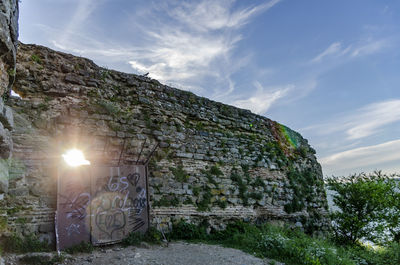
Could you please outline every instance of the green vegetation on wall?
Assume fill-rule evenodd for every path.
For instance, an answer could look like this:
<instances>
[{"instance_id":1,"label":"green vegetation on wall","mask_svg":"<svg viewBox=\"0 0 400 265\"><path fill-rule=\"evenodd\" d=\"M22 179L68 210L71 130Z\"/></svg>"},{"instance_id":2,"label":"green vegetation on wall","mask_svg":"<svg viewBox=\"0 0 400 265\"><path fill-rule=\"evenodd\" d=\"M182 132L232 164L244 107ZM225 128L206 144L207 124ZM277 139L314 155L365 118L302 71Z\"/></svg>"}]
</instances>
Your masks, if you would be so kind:
<instances>
[{"instance_id":1,"label":"green vegetation on wall","mask_svg":"<svg viewBox=\"0 0 400 265\"><path fill-rule=\"evenodd\" d=\"M292 169L288 172L287 176L289 183L288 187L293 191L291 202L285 205L284 208L287 213L291 213L300 211L305 208L306 202L309 203L313 201L315 196L314 187L318 185L323 185L322 181L318 180L317 175L310 169L306 169L302 171Z\"/></svg>"},{"instance_id":2,"label":"green vegetation on wall","mask_svg":"<svg viewBox=\"0 0 400 265\"><path fill-rule=\"evenodd\" d=\"M187 181L189 178L190 177L186 171L184 170L182 165L178 165L178 167L177 168L171 167L169 169L172 173L174 176L176 181L181 182L187 182Z\"/></svg>"}]
</instances>

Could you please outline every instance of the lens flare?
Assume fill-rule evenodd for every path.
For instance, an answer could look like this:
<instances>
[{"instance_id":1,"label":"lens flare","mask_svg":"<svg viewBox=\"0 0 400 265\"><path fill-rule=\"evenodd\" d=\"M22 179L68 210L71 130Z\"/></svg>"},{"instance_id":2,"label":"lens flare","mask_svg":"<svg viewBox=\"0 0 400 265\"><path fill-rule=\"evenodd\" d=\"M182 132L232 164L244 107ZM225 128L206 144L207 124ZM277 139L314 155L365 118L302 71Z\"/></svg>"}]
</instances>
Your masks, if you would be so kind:
<instances>
[{"instance_id":1,"label":"lens flare","mask_svg":"<svg viewBox=\"0 0 400 265\"><path fill-rule=\"evenodd\" d=\"M296 132L295 132L291 130L285 126L284 125L280 125L280 128L281 132L285 138L288 143L294 148L298 148L300 145L299 141L298 140L298 136L296 136Z\"/></svg>"},{"instance_id":2,"label":"lens flare","mask_svg":"<svg viewBox=\"0 0 400 265\"><path fill-rule=\"evenodd\" d=\"M90 165L90 161L86 160L82 151L75 149L70 149L72 150L68 150L65 154L62 155L66 163L70 166L75 167L83 165Z\"/></svg>"}]
</instances>

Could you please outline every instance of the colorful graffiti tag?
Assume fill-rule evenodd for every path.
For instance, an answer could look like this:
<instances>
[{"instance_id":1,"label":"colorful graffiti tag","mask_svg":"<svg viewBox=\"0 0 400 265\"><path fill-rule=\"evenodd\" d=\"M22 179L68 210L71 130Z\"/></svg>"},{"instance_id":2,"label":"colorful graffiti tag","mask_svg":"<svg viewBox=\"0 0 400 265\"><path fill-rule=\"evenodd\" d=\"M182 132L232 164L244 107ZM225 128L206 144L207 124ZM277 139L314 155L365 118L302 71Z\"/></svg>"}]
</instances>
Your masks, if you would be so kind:
<instances>
[{"instance_id":1,"label":"colorful graffiti tag","mask_svg":"<svg viewBox=\"0 0 400 265\"><path fill-rule=\"evenodd\" d=\"M57 241L58 249L63 249L77 244L83 241L90 242L95 245L112 243L120 241L133 231L144 232L148 230L148 214L146 169L145 165L128 165L124 166L114 167L87 166L76 169L69 169L59 173L58 188L58 198L56 220Z\"/></svg>"},{"instance_id":2,"label":"colorful graffiti tag","mask_svg":"<svg viewBox=\"0 0 400 265\"><path fill-rule=\"evenodd\" d=\"M109 243L119 241L133 231L146 231L148 227L147 194L145 172L145 167L141 165L136 166L129 166L105 168L98 167L94 169L93 176L96 176L92 185L92 190L93 198L91 204L92 213L91 217L92 233L92 244L98 244Z\"/></svg>"}]
</instances>

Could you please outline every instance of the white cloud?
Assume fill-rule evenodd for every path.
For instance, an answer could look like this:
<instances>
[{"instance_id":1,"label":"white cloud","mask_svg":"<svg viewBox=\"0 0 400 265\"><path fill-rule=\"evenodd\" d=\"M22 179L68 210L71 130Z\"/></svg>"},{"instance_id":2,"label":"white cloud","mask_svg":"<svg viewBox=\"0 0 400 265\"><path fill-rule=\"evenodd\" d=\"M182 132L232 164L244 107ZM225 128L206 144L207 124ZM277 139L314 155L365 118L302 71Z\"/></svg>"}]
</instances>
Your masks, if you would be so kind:
<instances>
[{"instance_id":1,"label":"white cloud","mask_svg":"<svg viewBox=\"0 0 400 265\"><path fill-rule=\"evenodd\" d=\"M341 50L341 43L339 42L334 42L326 49L321 53L311 60L312 63L320 62L323 58L329 55L331 55L337 53Z\"/></svg>"},{"instance_id":2,"label":"white cloud","mask_svg":"<svg viewBox=\"0 0 400 265\"><path fill-rule=\"evenodd\" d=\"M236 11L230 11L232 4L236 1L230 0L223 0L219 1L209 0L200 1L196 6L193 7L193 3L189 3L183 2L181 5L169 12L171 16L172 16L179 20L182 24L186 24L193 29L205 32L211 30L223 30L229 28L237 28L242 26L249 22L249 19L253 16L270 8L281 1L279 0L273 0L261 5L250 7Z\"/></svg>"},{"instance_id":3,"label":"white cloud","mask_svg":"<svg viewBox=\"0 0 400 265\"><path fill-rule=\"evenodd\" d=\"M237 45L242 39L242 30L252 19L276 5L282 0L269 0L257 5L243 3L236 0L203 0L191 2L186 1L150 2L144 7L138 6L137 10L127 9L119 20L124 22L116 22L114 26L121 26L126 28L124 42L117 37L103 38L99 39L94 33L106 34L92 22L95 18L95 12L106 0L83 0L74 2L76 6L69 23L63 28L40 25L44 35L48 37L48 42L52 47L81 56L92 58L99 64L123 64L124 71L131 69L135 72L142 74L149 72L149 76L167 84L184 89L196 90L196 92L206 91L205 96L211 96L215 99L225 101L227 96L231 96L236 84L233 80L233 75L251 62L252 53L248 51L241 51L240 56L234 53Z\"/></svg>"},{"instance_id":4,"label":"white cloud","mask_svg":"<svg viewBox=\"0 0 400 265\"><path fill-rule=\"evenodd\" d=\"M330 174L336 172L347 171L351 170L356 171L361 171L361 168L373 170L375 166L386 164L397 161L394 165L399 164L400 160L400 140L393 140L380 144L357 148L334 154L323 158L319 160L324 170L325 174Z\"/></svg>"},{"instance_id":5,"label":"white cloud","mask_svg":"<svg viewBox=\"0 0 400 265\"><path fill-rule=\"evenodd\" d=\"M382 39L383 40L369 41L367 43L359 45L358 47L354 48L350 55L353 57L364 56L366 55L373 54L382 50L385 48L389 47L390 44L389 44L388 40Z\"/></svg>"},{"instance_id":6,"label":"white cloud","mask_svg":"<svg viewBox=\"0 0 400 265\"><path fill-rule=\"evenodd\" d=\"M253 95L246 99L237 100L232 102L233 105L240 108L249 109L255 113L262 114L266 112L271 106L273 104L278 100L285 96L295 86L291 85L285 87L273 89L266 89L258 82L254 82L254 85L257 89Z\"/></svg>"},{"instance_id":7,"label":"white cloud","mask_svg":"<svg viewBox=\"0 0 400 265\"><path fill-rule=\"evenodd\" d=\"M78 2L77 3L77 7L75 12L69 22L65 28L62 32L57 41L59 43L63 43L69 38L69 34L72 32L76 31L77 28L83 26L81 25L85 24L85 20L90 16L95 9L101 2L103 0L82 0Z\"/></svg>"},{"instance_id":8,"label":"white cloud","mask_svg":"<svg viewBox=\"0 0 400 265\"><path fill-rule=\"evenodd\" d=\"M313 58L310 62L313 63L318 63L329 57L333 56L342 60L347 60L353 58L365 56L373 54L381 51L385 48L389 47L390 43L388 39L380 39L376 40L372 39L369 39L350 44L345 48L341 42L335 42L330 45L322 52Z\"/></svg>"},{"instance_id":9,"label":"white cloud","mask_svg":"<svg viewBox=\"0 0 400 265\"><path fill-rule=\"evenodd\" d=\"M385 101L371 104L365 107L358 110L358 112L347 125L349 127L346 132L348 136L348 139L359 139L377 133L382 127L400 120L400 100L396 99L396 100Z\"/></svg>"},{"instance_id":10,"label":"white cloud","mask_svg":"<svg viewBox=\"0 0 400 265\"><path fill-rule=\"evenodd\" d=\"M364 138L378 133L385 126L400 121L400 99L394 99L385 101L373 103L358 109L350 113L344 113L339 117L327 123L308 127L300 130L305 131L312 130L318 134L326 135L340 132L344 133L346 140L355 140Z\"/></svg>"},{"instance_id":11,"label":"white cloud","mask_svg":"<svg viewBox=\"0 0 400 265\"><path fill-rule=\"evenodd\" d=\"M214 1L204 0L195 4L182 1L173 7L167 4L163 8L169 17L167 23L163 20L148 22L138 22L146 37L146 43L140 53L135 54L129 62L134 70L141 72L150 72L149 76L164 82L178 83L182 85L195 85L200 80L208 80L212 79L214 84L218 83L220 87L224 87L224 91L214 91L214 95L225 95L231 93L234 89L234 83L231 79L231 75L243 65L244 60L237 62L232 60L232 52L236 45L242 38L239 30L258 14L267 10L279 2L279 0L274 0L260 5L234 10L233 5L235 1L229 0ZM154 17L156 14L146 13L146 17ZM216 88L213 90L222 90Z\"/></svg>"}]
</instances>

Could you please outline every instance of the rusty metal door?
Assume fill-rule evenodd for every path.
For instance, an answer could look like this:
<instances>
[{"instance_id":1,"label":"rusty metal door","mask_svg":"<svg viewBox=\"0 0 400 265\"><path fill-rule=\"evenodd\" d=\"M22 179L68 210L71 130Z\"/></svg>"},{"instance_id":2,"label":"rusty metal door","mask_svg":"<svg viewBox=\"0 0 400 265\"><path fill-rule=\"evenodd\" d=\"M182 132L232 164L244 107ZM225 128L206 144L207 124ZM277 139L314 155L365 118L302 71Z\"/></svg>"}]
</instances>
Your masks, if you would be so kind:
<instances>
[{"instance_id":1,"label":"rusty metal door","mask_svg":"<svg viewBox=\"0 0 400 265\"><path fill-rule=\"evenodd\" d=\"M118 242L125 238L129 233L134 231L143 232L147 231L148 227L148 213L146 173L146 169L144 165L130 165L132 166L109 167L92 167L92 174L93 178L92 182L91 221L91 240L94 245Z\"/></svg>"},{"instance_id":2,"label":"rusty metal door","mask_svg":"<svg viewBox=\"0 0 400 265\"><path fill-rule=\"evenodd\" d=\"M86 166L59 171L56 220L57 244L59 251L82 242L91 242L95 245L114 243L122 240L131 232L146 232L149 226L149 214L148 207L146 165L128 165L119 167L97 166Z\"/></svg>"},{"instance_id":3,"label":"rusty metal door","mask_svg":"<svg viewBox=\"0 0 400 265\"><path fill-rule=\"evenodd\" d=\"M89 207L91 199L90 188L91 177L89 167L87 166L82 166L77 168L65 168L59 171L58 178L57 208L56 215L56 228L57 249L61 250L72 246L78 244L83 241L88 243L90 240L90 218L88 218L90 211Z\"/></svg>"}]
</instances>

